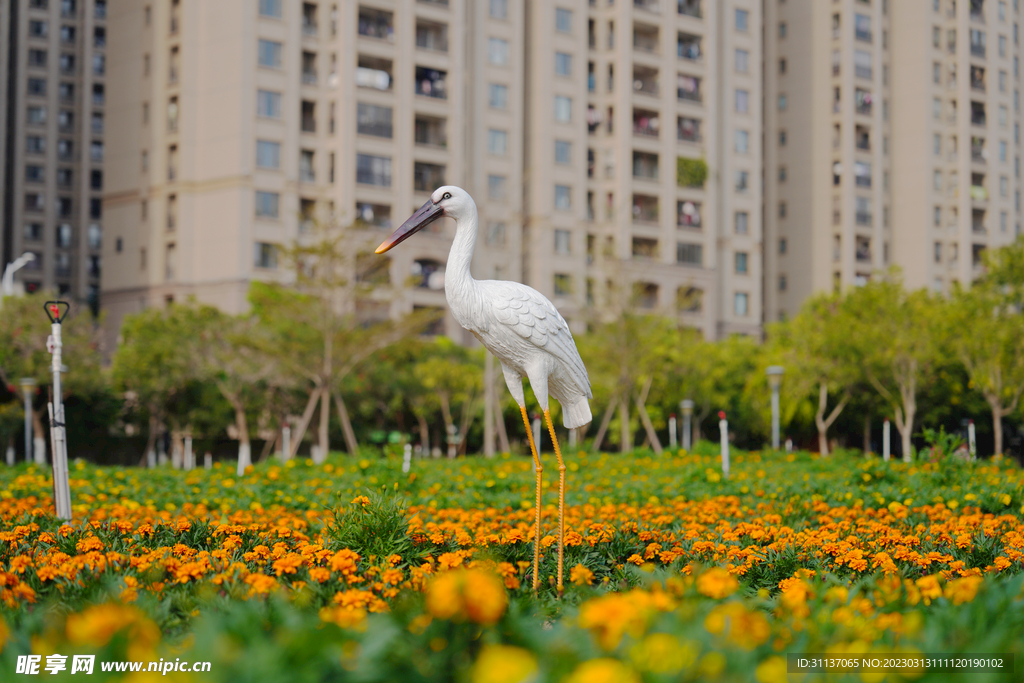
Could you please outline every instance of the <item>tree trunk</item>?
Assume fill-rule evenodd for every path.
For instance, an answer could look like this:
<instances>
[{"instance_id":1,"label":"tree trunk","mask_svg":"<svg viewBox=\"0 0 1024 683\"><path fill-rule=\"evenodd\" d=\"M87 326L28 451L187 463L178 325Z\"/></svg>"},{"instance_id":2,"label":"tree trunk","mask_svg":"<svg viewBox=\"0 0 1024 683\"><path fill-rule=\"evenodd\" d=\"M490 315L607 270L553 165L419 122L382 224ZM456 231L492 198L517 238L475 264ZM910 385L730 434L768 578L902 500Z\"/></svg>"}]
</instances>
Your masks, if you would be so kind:
<instances>
[{"instance_id":1,"label":"tree trunk","mask_svg":"<svg viewBox=\"0 0 1024 683\"><path fill-rule=\"evenodd\" d=\"M664 452L662 446L651 421L645 407L645 401L652 383L652 379L648 378L641 393L635 400L640 418L647 434L647 438L655 452L660 455Z\"/></svg>"},{"instance_id":2,"label":"tree trunk","mask_svg":"<svg viewBox=\"0 0 1024 683\"><path fill-rule=\"evenodd\" d=\"M456 455L456 447L452 440L455 432L455 427L451 412L448 395L444 392L438 392L438 396L442 411L442 415L445 425L445 442L447 445L447 456L453 459Z\"/></svg>"},{"instance_id":3,"label":"tree trunk","mask_svg":"<svg viewBox=\"0 0 1024 683\"><path fill-rule=\"evenodd\" d=\"M324 389L321 387L315 387L309 398L298 426L291 438L290 449L291 452L287 455L288 460L296 455L302 440L311 420L319 398Z\"/></svg>"},{"instance_id":4,"label":"tree trunk","mask_svg":"<svg viewBox=\"0 0 1024 683\"><path fill-rule=\"evenodd\" d=\"M358 444L354 433L346 406L339 392L334 392L334 398L338 414L342 427L347 449L350 455L354 456L358 455Z\"/></svg>"},{"instance_id":5,"label":"tree trunk","mask_svg":"<svg viewBox=\"0 0 1024 683\"><path fill-rule=\"evenodd\" d=\"M710 413L710 407L708 404L704 404L700 413L693 416L692 425L691 447L702 439L702 432L701 425L703 421Z\"/></svg>"},{"instance_id":6,"label":"tree trunk","mask_svg":"<svg viewBox=\"0 0 1024 683\"><path fill-rule=\"evenodd\" d=\"M47 461L46 456L46 440L42 419L42 411L33 409L32 413L33 435L34 433L33 444L33 461L39 465L45 465Z\"/></svg>"},{"instance_id":7,"label":"tree trunk","mask_svg":"<svg viewBox=\"0 0 1024 683\"><path fill-rule=\"evenodd\" d=\"M633 436L631 430L628 399L627 397L623 397L619 404L621 439L620 453L626 453L633 448Z\"/></svg>"},{"instance_id":8,"label":"tree trunk","mask_svg":"<svg viewBox=\"0 0 1024 683\"><path fill-rule=\"evenodd\" d=\"M910 378L905 382L901 383L900 390L902 401L902 411L898 406L896 412L896 423L901 435L901 444L903 451L903 461L909 463L912 459L912 446L911 441L913 425L916 412L916 378L913 373L917 370L912 366Z\"/></svg>"},{"instance_id":9,"label":"tree trunk","mask_svg":"<svg viewBox=\"0 0 1024 683\"><path fill-rule=\"evenodd\" d=\"M139 464L140 467L144 464L148 466L155 464L155 446L157 430L157 419L154 417L150 417L147 441L142 459Z\"/></svg>"},{"instance_id":10,"label":"tree trunk","mask_svg":"<svg viewBox=\"0 0 1024 683\"><path fill-rule=\"evenodd\" d=\"M818 408L815 416L815 420L818 431L819 439L819 451L822 456L828 456L830 451L827 436L827 432L829 428L834 422L842 411L849 400L849 395L845 393L843 397L826 419L825 412L827 408L828 394L827 384L824 382L819 383L819 397Z\"/></svg>"},{"instance_id":11,"label":"tree trunk","mask_svg":"<svg viewBox=\"0 0 1024 683\"><path fill-rule=\"evenodd\" d=\"M465 455L466 453L468 432L476 413L476 402L478 399L474 391L464 404L460 421L459 434L458 454Z\"/></svg>"},{"instance_id":12,"label":"tree trunk","mask_svg":"<svg viewBox=\"0 0 1024 683\"><path fill-rule=\"evenodd\" d=\"M604 414L593 444L593 448L595 452L599 452L604 438L613 415L618 403L618 397L611 400Z\"/></svg>"},{"instance_id":13,"label":"tree trunk","mask_svg":"<svg viewBox=\"0 0 1024 683\"><path fill-rule=\"evenodd\" d=\"M864 454L871 452L871 420L870 415L865 415L864 420L863 445L863 450Z\"/></svg>"},{"instance_id":14,"label":"tree trunk","mask_svg":"<svg viewBox=\"0 0 1024 683\"><path fill-rule=\"evenodd\" d=\"M247 423L244 406L241 402L236 400L234 404L236 426L239 434L239 448L237 470L237 476L243 476L247 467L251 464L251 447Z\"/></svg>"},{"instance_id":15,"label":"tree trunk","mask_svg":"<svg viewBox=\"0 0 1024 683\"><path fill-rule=\"evenodd\" d=\"M1001 418L1005 413L998 396L994 394L987 394L986 398L992 412L993 423L994 445L995 447L994 454L998 455L1002 453L1003 437Z\"/></svg>"},{"instance_id":16,"label":"tree trunk","mask_svg":"<svg viewBox=\"0 0 1024 683\"><path fill-rule=\"evenodd\" d=\"M282 436L281 431L279 430L275 433L275 437L266 441L261 452L258 462L265 462L269 457L275 445L281 440Z\"/></svg>"},{"instance_id":17,"label":"tree trunk","mask_svg":"<svg viewBox=\"0 0 1024 683\"><path fill-rule=\"evenodd\" d=\"M414 413L419 426L421 446L423 451L424 457L428 457L430 450L430 440L429 427L426 419L420 413Z\"/></svg>"}]
</instances>

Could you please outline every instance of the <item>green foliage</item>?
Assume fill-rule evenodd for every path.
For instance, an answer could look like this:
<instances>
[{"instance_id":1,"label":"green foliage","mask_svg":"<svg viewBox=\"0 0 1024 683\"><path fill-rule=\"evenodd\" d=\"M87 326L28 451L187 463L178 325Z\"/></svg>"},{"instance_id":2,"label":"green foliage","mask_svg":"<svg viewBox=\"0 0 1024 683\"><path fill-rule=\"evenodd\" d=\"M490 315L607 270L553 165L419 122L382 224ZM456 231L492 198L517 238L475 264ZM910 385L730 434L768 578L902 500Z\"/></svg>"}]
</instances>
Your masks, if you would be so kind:
<instances>
[{"instance_id":1,"label":"green foliage","mask_svg":"<svg viewBox=\"0 0 1024 683\"><path fill-rule=\"evenodd\" d=\"M407 564L423 555L422 550L418 550L409 534L408 500L393 493L382 493L373 490L368 496L360 496L350 502L346 508L336 507L329 510L330 520L325 524L324 531L330 542L326 547L336 551L345 548L352 550L370 562L398 555Z\"/></svg>"},{"instance_id":2,"label":"green foliage","mask_svg":"<svg viewBox=\"0 0 1024 683\"><path fill-rule=\"evenodd\" d=\"M677 157L677 184L681 187L701 187L705 184L708 174L708 167L705 159L694 159L683 157Z\"/></svg>"},{"instance_id":3,"label":"green foliage","mask_svg":"<svg viewBox=\"0 0 1024 683\"><path fill-rule=\"evenodd\" d=\"M953 457L957 450L964 444L964 440L957 434L949 434L945 432L945 427L940 425L938 430L927 428L922 429L922 436L926 445L929 447L931 457L946 458Z\"/></svg>"}]
</instances>

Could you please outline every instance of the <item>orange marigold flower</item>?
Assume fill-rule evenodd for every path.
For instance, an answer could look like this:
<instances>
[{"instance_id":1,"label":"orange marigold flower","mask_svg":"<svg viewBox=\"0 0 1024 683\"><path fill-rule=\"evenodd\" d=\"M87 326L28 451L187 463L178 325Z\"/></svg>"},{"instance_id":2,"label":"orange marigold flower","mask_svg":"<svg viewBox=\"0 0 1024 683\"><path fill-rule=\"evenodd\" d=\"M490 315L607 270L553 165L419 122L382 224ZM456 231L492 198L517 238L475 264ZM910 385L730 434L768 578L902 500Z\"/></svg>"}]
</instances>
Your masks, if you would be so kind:
<instances>
[{"instance_id":1,"label":"orange marigold flower","mask_svg":"<svg viewBox=\"0 0 1024 683\"><path fill-rule=\"evenodd\" d=\"M479 624L490 625L497 622L507 607L508 600L503 583L495 574L479 569L461 569L440 574L431 580L427 587L426 604L428 612L435 617L460 621L467 619Z\"/></svg>"},{"instance_id":2,"label":"orange marigold flower","mask_svg":"<svg viewBox=\"0 0 1024 683\"><path fill-rule=\"evenodd\" d=\"M738 580L724 569L720 567L714 567L701 574L697 579L696 585L698 592L706 596L716 599L722 599L732 594L739 588L739 584Z\"/></svg>"},{"instance_id":3,"label":"orange marigold flower","mask_svg":"<svg viewBox=\"0 0 1024 683\"><path fill-rule=\"evenodd\" d=\"M14 586L12 590L15 597L29 603L34 603L36 600L36 592L27 584L23 583L19 583Z\"/></svg>"},{"instance_id":4,"label":"orange marigold flower","mask_svg":"<svg viewBox=\"0 0 1024 683\"><path fill-rule=\"evenodd\" d=\"M325 622L333 623L343 628L352 628L359 629L365 625L367 614L366 610L361 608L352 608L341 606L336 606L332 607L325 607L320 610L319 615L320 619Z\"/></svg>"},{"instance_id":5,"label":"orange marigold flower","mask_svg":"<svg viewBox=\"0 0 1024 683\"><path fill-rule=\"evenodd\" d=\"M573 567L570 572L570 581L576 585L592 585L594 575L592 571L580 563Z\"/></svg>"},{"instance_id":6,"label":"orange marigold flower","mask_svg":"<svg viewBox=\"0 0 1024 683\"><path fill-rule=\"evenodd\" d=\"M942 592L937 575L930 575L918 579L915 583L920 592L921 597L924 598L925 604L930 604L931 600L941 596Z\"/></svg>"},{"instance_id":7,"label":"orange marigold flower","mask_svg":"<svg viewBox=\"0 0 1024 683\"><path fill-rule=\"evenodd\" d=\"M76 545L76 550L81 553L92 551L103 550L103 545L99 538L92 536L87 536L78 541Z\"/></svg>"},{"instance_id":8,"label":"orange marigold flower","mask_svg":"<svg viewBox=\"0 0 1024 683\"><path fill-rule=\"evenodd\" d=\"M312 580L322 584L330 578L330 571L322 567L314 567L309 569L309 575Z\"/></svg>"},{"instance_id":9,"label":"orange marigold flower","mask_svg":"<svg viewBox=\"0 0 1024 683\"><path fill-rule=\"evenodd\" d=\"M999 556L994 559L993 567L994 566L996 570L1001 571L1011 566L1011 563L1009 559L1003 556Z\"/></svg>"},{"instance_id":10,"label":"orange marigold flower","mask_svg":"<svg viewBox=\"0 0 1024 683\"><path fill-rule=\"evenodd\" d=\"M983 580L981 576L968 576L956 579L947 583L943 594L956 605L972 601L975 597L979 587Z\"/></svg>"},{"instance_id":11,"label":"orange marigold flower","mask_svg":"<svg viewBox=\"0 0 1024 683\"><path fill-rule=\"evenodd\" d=\"M633 553L628 559L627 557L627 562L635 564L639 566L643 565L644 559L641 555Z\"/></svg>"},{"instance_id":12,"label":"orange marigold flower","mask_svg":"<svg viewBox=\"0 0 1024 683\"><path fill-rule=\"evenodd\" d=\"M250 595L264 595L277 588L277 582L275 578L261 573L253 573L245 578L245 583L250 584Z\"/></svg>"},{"instance_id":13,"label":"orange marigold flower","mask_svg":"<svg viewBox=\"0 0 1024 683\"><path fill-rule=\"evenodd\" d=\"M334 554L330 561L331 570L347 575L352 574L357 568L361 556L357 553L348 549L343 549Z\"/></svg>"},{"instance_id":14,"label":"orange marigold flower","mask_svg":"<svg viewBox=\"0 0 1024 683\"><path fill-rule=\"evenodd\" d=\"M358 496L351 501L351 505L355 506L358 505L364 507L370 504L370 499L366 496Z\"/></svg>"},{"instance_id":15,"label":"orange marigold flower","mask_svg":"<svg viewBox=\"0 0 1024 683\"><path fill-rule=\"evenodd\" d=\"M296 553L289 553L274 562L272 566L277 576L284 574L294 574L297 570L303 564L303 560L302 556Z\"/></svg>"},{"instance_id":16,"label":"orange marigold flower","mask_svg":"<svg viewBox=\"0 0 1024 683\"><path fill-rule=\"evenodd\" d=\"M448 569L452 569L461 566L463 563L463 556L459 553L444 553L438 557L438 567L443 570Z\"/></svg>"},{"instance_id":17,"label":"orange marigold flower","mask_svg":"<svg viewBox=\"0 0 1024 683\"><path fill-rule=\"evenodd\" d=\"M100 647L106 644L115 633L127 628L130 642L146 648L154 646L159 640L160 632L156 625L134 607L115 604L104 604L87 608L82 613L69 615L65 627L67 640L73 644Z\"/></svg>"}]
</instances>

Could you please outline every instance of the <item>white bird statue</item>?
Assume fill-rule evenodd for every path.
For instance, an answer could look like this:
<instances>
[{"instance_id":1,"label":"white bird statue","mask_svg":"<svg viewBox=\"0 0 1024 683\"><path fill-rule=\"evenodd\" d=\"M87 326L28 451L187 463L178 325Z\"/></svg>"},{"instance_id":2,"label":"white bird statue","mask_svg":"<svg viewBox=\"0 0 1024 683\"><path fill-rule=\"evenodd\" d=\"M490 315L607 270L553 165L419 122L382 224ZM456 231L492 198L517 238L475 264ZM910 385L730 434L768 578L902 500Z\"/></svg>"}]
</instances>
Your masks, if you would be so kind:
<instances>
[{"instance_id":1,"label":"white bird statue","mask_svg":"<svg viewBox=\"0 0 1024 683\"><path fill-rule=\"evenodd\" d=\"M539 581L542 467L527 414L522 378L527 377L544 415L559 465L558 544L557 587L560 596L563 585L565 468L549 411L548 393L562 405L564 427L571 429L584 426L593 419L588 401L592 396L589 378L567 323L549 300L533 288L517 282L473 279L470 270L478 229L478 214L475 202L465 190L454 186L444 186L435 190L429 200L375 250L381 255L439 218L450 217L456 220L456 233L449 255L445 277L446 298L454 318L468 330L500 361L507 386L520 407L536 469L536 518L533 575L533 588L536 593Z\"/></svg>"}]
</instances>

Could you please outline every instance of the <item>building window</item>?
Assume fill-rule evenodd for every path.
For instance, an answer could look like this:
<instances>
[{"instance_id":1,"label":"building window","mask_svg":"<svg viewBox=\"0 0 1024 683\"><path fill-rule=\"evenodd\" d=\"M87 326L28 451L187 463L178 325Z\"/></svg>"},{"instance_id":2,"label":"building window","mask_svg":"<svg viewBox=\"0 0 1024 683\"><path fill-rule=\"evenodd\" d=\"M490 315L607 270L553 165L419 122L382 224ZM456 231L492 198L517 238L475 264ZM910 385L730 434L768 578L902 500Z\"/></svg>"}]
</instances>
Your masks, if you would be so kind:
<instances>
[{"instance_id":1,"label":"building window","mask_svg":"<svg viewBox=\"0 0 1024 683\"><path fill-rule=\"evenodd\" d=\"M749 294L742 292L736 292L734 295L734 314L738 317L746 317L748 314L748 302Z\"/></svg>"},{"instance_id":2,"label":"building window","mask_svg":"<svg viewBox=\"0 0 1024 683\"><path fill-rule=\"evenodd\" d=\"M748 274L748 256L747 252L735 252L734 256L735 272L738 274Z\"/></svg>"},{"instance_id":3,"label":"building window","mask_svg":"<svg viewBox=\"0 0 1024 683\"><path fill-rule=\"evenodd\" d=\"M392 162L390 157L383 157L361 154L357 154L357 183L391 188Z\"/></svg>"},{"instance_id":4,"label":"building window","mask_svg":"<svg viewBox=\"0 0 1024 683\"><path fill-rule=\"evenodd\" d=\"M572 57L569 53L555 52L555 71L557 75L564 76L571 76Z\"/></svg>"},{"instance_id":5,"label":"building window","mask_svg":"<svg viewBox=\"0 0 1024 683\"><path fill-rule=\"evenodd\" d=\"M703 245L701 244L680 242L677 245L677 262L681 264L702 267Z\"/></svg>"},{"instance_id":6,"label":"building window","mask_svg":"<svg viewBox=\"0 0 1024 683\"><path fill-rule=\"evenodd\" d=\"M787 202L779 202L778 213L779 218L786 218L787 214Z\"/></svg>"},{"instance_id":7,"label":"building window","mask_svg":"<svg viewBox=\"0 0 1024 683\"><path fill-rule=\"evenodd\" d=\"M734 145L736 153L745 154L749 151L749 135L748 131L738 129L734 131Z\"/></svg>"},{"instance_id":8,"label":"building window","mask_svg":"<svg viewBox=\"0 0 1024 683\"><path fill-rule=\"evenodd\" d=\"M741 9L735 9L735 29L738 31L745 32L748 30L749 20L749 11Z\"/></svg>"},{"instance_id":9,"label":"building window","mask_svg":"<svg viewBox=\"0 0 1024 683\"><path fill-rule=\"evenodd\" d=\"M735 192L745 192L748 190L749 182L749 172L742 170L737 170L735 174Z\"/></svg>"},{"instance_id":10,"label":"building window","mask_svg":"<svg viewBox=\"0 0 1024 683\"><path fill-rule=\"evenodd\" d=\"M942 263L942 243L938 241L934 241L934 263Z\"/></svg>"},{"instance_id":11,"label":"building window","mask_svg":"<svg viewBox=\"0 0 1024 683\"><path fill-rule=\"evenodd\" d=\"M508 11L507 0L490 0L490 17L497 19L507 19Z\"/></svg>"},{"instance_id":12,"label":"building window","mask_svg":"<svg viewBox=\"0 0 1024 683\"><path fill-rule=\"evenodd\" d=\"M572 14L571 10L560 8L556 8L555 13L555 26L557 31L565 33L571 32Z\"/></svg>"},{"instance_id":13,"label":"building window","mask_svg":"<svg viewBox=\"0 0 1024 683\"><path fill-rule=\"evenodd\" d=\"M744 89L735 89L735 109L737 113L749 113L749 92Z\"/></svg>"},{"instance_id":14,"label":"building window","mask_svg":"<svg viewBox=\"0 0 1024 683\"><path fill-rule=\"evenodd\" d=\"M779 146L786 146L787 142L787 132L784 130L779 130L778 136Z\"/></svg>"},{"instance_id":15,"label":"building window","mask_svg":"<svg viewBox=\"0 0 1024 683\"><path fill-rule=\"evenodd\" d=\"M258 62L259 66L271 68L280 69L282 65L281 61L282 49L282 43L263 39L258 40Z\"/></svg>"},{"instance_id":16,"label":"building window","mask_svg":"<svg viewBox=\"0 0 1024 683\"><path fill-rule=\"evenodd\" d=\"M786 110L788 105L788 99L786 94L780 94L778 97L778 110L782 111Z\"/></svg>"},{"instance_id":17,"label":"building window","mask_svg":"<svg viewBox=\"0 0 1024 683\"><path fill-rule=\"evenodd\" d=\"M254 252L254 266L258 268L269 269L277 269L277 248L274 244L262 242L256 242Z\"/></svg>"},{"instance_id":18,"label":"building window","mask_svg":"<svg viewBox=\"0 0 1024 683\"><path fill-rule=\"evenodd\" d=\"M785 58L781 58L778 63L778 69L780 74L786 73L787 69L787 61Z\"/></svg>"},{"instance_id":19,"label":"building window","mask_svg":"<svg viewBox=\"0 0 1024 683\"><path fill-rule=\"evenodd\" d=\"M940 206L935 206L933 212L933 223L935 227L940 227L942 218L942 210Z\"/></svg>"},{"instance_id":20,"label":"building window","mask_svg":"<svg viewBox=\"0 0 1024 683\"><path fill-rule=\"evenodd\" d=\"M508 105L508 88L504 85L491 83L489 86L489 106L498 109L506 109Z\"/></svg>"},{"instance_id":21,"label":"building window","mask_svg":"<svg viewBox=\"0 0 1024 683\"><path fill-rule=\"evenodd\" d=\"M31 125L44 125L47 119L45 106L29 106L27 109L27 123Z\"/></svg>"},{"instance_id":22,"label":"building window","mask_svg":"<svg viewBox=\"0 0 1024 683\"><path fill-rule=\"evenodd\" d=\"M555 96L554 104L555 102L555 120L561 122L568 122L571 120L572 104L571 98L564 96Z\"/></svg>"},{"instance_id":23,"label":"building window","mask_svg":"<svg viewBox=\"0 0 1024 683\"><path fill-rule=\"evenodd\" d=\"M571 275L566 274L556 273L554 276L554 294L557 296L567 296L572 294L572 280Z\"/></svg>"},{"instance_id":24,"label":"building window","mask_svg":"<svg viewBox=\"0 0 1024 683\"><path fill-rule=\"evenodd\" d=\"M502 130L492 129L488 129L488 149L489 153L498 156L505 156L507 152L507 132Z\"/></svg>"},{"instance_id":25,"label":"building window","mask_svg":"<svg viewBox=\"0 0 1024 683\"><path fill-rule=\"evenodd\" d=\"M257 114L259 117L279 119L281 116L281 93L272 91L263 90L259 90L257 94Z\"/></svg>"},{"instance_id":26,"label":"building window","mask_svg":"<svg viewBox=\"0 0 1024 683\"><path fill-rule=\"evenodd\" d=\"M506 242L506 224L503 222L489 221L487 227L485 241L487 245L496 246L503 246Z\"/></svg>"},{"instance_id":27,"label":"building window","mask_svg":"<svg viewBox=\"0 0 1024 683\"><path fill-rule=\"evenodd\" d=\"M569 210L571 207L571 187L564 185L555 185L554 200L555 209L562 210Z\"/></svg>"},{"instance_id":28,"label":"building window","mask_svg":"<svg viewBox=\"0 0 1024 683\"><path fill-rule=\"evenodd\" d=\"M27 92L29 95L40 96L46 96L46 78L27 78Z\"/></svg>"},{"instance_id":29,"label":"building window","mask_svg":"<svg viewBox=\"0 0 1024 683\"><path fill-rule=\"evenodd\" d=\"M488 175L488 198L495 201L502 201L506 199L507 189L507 180L505 176L495 175Z\"/></svg>"},{"instance_id":30,"label":"building window","mask_svg":"<svg viewBox=\"0 0 1024 683\"><path fill-rule=\"evenodd\" d=\"M786 39L788 30L786 22L780 22L778 26L778 35L780 39Z\"/></svg>"},{"instance_id":31,"label":"building window","mask_svg":"<svg viewBox=\"0 0 1024 683\"><path fill-rule=\"evenodd\" d=\"M786 238L779 238L779 254L783 254L787 253L788 244Z\"/></svg>"},{"instance_id":32,"label":"building window","mask_svg":"<svg viewBox=\"0 0 1024 683\"><path fill-rule=\"evenodd\" d=\"M258 167L276 169L280 168L280 143L263 140L257 140L256 145L256 164Z\"/></svg>"},{"instance_id":33,"label":"building window","mask_svg":"<svg viewBox=\"0 0 1024 683\"><path fill-rule=\"evenodd\" d=\"M264 17L281 18L282 16L282 0L259 0L259 14Z\"/></svg>"},{"instance_id":34,"label":"building window","mask_svg":"<svg viewBox=\"0 0 1024 683\"><path fill-rule=\"evenodd\" d=\"M268 218L279 218L279 202L280 196L278 193L262 191L255 191L255 213L257 217Z\"/></svg>"},{"instance_id":35,"label":"building window","mask_svg":"<svg viewBox=\"0 0 1024 683\"><path fill-rule=\"evenodd\" d=\"M507 41L499 38L490 38L488 44L488 57L490 64L498 66L504 66L508 64L509 58L509 49Z\"/></svg>"},{"instance_id":36,"label":"building window","mask_svg":"<svg viewBox=\"0 0 1024 683\"><path fill-rule=\"evenodd\" d=\"M749 213L745 211L737 211L734 215L734 232L739 235L744 235L748 234L749 228Z\"/></svg>"},{"instance_id":37,"label":"building window","mask_svg":"<svg viewBox=\"0 0 1024 683\"><path fill-rule=\"evenodd\" d=\"M555 162L558 164L569 164L571 161L571 141L555 140Z\"/></svg>"},{"instance_id":38,"label":"building window","mask_svg":"<svg viewBox=\"0 0 1024 683\"><path fill-rule=\"evenodd\" d=\"M567 255L571 253L570 242L571 234L569 230L559 229L554 230L554 246L556 254Z\"/></svg>"},{"instance_id":39,"label":"building window","mask_svg":"<svg viewBox=\"0 0 1024 683\"><path fill-rule=\"evenodd\" d=\"M737 72L746 73L749 71L749 51L741 49L735 49L735 69Z\"/></svg>"}]
</instances>

